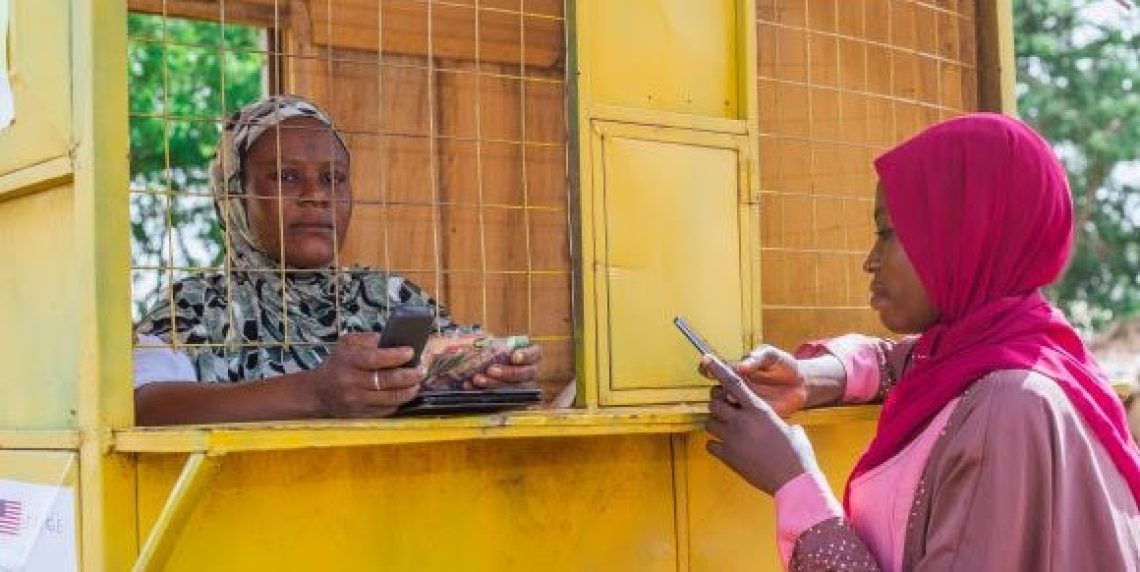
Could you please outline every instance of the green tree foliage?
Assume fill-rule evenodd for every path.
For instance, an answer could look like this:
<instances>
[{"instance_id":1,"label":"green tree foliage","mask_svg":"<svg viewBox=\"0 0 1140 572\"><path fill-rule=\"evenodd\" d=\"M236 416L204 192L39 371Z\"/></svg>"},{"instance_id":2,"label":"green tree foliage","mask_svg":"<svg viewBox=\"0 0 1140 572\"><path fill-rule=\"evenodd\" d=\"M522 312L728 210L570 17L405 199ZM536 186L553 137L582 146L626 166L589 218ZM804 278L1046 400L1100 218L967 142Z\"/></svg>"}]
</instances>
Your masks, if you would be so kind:
<instances>
[{"instance_id":1,"label":"green tree foliage","mask_svg":"<svg viewBox=\"0 0 1140 572\"><path fill-rule=\"evenodd\" d=\"M1140 155L1140 42L1135 10L1130 14L1113 2L1082 0L1014 0L1019 109L1021 116L1053 142L1068 172L1076 207L1077 248L1067 272L1049 293L1077 325L1089 331L1140 310L1140 195L1137 160Z\"/></svg>"},{"instance_id":2,"label":"green tree foliage","mask_svg":"<svg viewBox=\"0 0 1140 572\"><path fill-rule=\"evenodd\" d=\"M263 43L264 31L255 28L131 13L128 20L131 183L132 265L138 269L133 279L136 318L147 307L164 286L189 270L169 272L156 270L171 267L184 269L220 266L223 257L221 236L210 199L208 168L219 137L222 120L233 111L263 95L266 65Z\"/></svg>"}]
</instances>

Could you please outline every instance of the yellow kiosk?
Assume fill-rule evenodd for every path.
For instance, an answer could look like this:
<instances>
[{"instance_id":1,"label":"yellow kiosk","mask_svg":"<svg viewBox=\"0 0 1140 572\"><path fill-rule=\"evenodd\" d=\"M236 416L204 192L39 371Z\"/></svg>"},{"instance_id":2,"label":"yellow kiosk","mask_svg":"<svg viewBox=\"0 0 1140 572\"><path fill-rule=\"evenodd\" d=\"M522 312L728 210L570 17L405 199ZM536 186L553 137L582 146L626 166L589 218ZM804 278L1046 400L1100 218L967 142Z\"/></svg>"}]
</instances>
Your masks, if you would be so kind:
<instances>
[{"instance_id":1,"label":"yellow kiosk","mask_svg":"<svg viewBox=\"0 0 1140 572\"><path fill-rule=\"evenodd\" d=\"M5 16L0 103L14 115L0 133L0 503L0 569L167 570L777 570L771 503L704 453L705 383L695 375L695 356L668 320L685 313L728 355L762 342L788 347L811 337L880 329L867 306L861 261L871 240L872 157L925 125L969 110L1011 110L1014 101L1010 1L1001 0L0 0ZM126 22L130 13L261 29L265 92L303 93L326 107L346 133L356 161L354 184L360 204L343 256L406 273L449 306L458 320L502 332L529 332L546 350L542 381L549 395L576 395L571 405L497 415L147 428L132 423L132 305L140 274L179 275L173 257L151 268L131 259L132 196L149 193L174 203L181 194L132 185L129 133L133 121L195 122L214 130L229 107L205 117L175 117L168 107L129 108L128 49L137 44L227 58L228 45L177 45L165 36L131 36ZM845 407L800 415L834 487L838 487L874 429L877 407ZM180 86L214 79L169 78L167 98Z\"/></svg>"}]
</instances>

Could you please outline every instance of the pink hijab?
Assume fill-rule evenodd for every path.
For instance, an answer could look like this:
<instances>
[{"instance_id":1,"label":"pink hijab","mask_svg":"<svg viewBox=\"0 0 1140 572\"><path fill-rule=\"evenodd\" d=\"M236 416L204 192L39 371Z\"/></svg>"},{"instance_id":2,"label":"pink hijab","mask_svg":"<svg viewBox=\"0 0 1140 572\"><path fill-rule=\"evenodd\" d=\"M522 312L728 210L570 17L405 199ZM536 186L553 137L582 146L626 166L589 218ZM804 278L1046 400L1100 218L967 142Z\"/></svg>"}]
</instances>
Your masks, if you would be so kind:
<instances>
[{"instance_id":1,"label":"pink hijab","mask_svg":"<svg viewBox=\"0 0 1140 572\"><path fill-rule=\"evenodd\" d=\"M1065 318L1038 291L1057 278L1066 263L1072 246L1073 226L1072 203L1064 172L1047 143L1024 123L997 114L974 114L939 123L883 155L875 162L894 229L941 319L922 334L916 345L912 365L885 402L875 438L854 469L851 480L894 456L919 433L941 409L989 372L1005 369L1033 370L1056 381L1126 479L1134 496L1140 501L1140 453L1130 439L1124 411L1105 376Z\"/></svg>"}]
</instances>

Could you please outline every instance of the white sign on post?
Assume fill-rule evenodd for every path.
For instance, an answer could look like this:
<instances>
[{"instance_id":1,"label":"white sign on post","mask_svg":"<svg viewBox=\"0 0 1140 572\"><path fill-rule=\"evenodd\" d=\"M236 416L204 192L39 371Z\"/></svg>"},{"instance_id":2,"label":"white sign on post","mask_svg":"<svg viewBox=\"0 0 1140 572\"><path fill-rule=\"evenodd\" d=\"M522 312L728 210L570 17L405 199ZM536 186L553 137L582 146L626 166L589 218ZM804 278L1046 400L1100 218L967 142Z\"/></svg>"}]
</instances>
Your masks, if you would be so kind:
<instances>
[{"instance_id":1,"label":"white sign on post","mask_svg":"<svg viewBox=\"0 0 1140 572\"><path fill-rule=\"evenodd\" d=\"M44 485L0 478L0 572L59 572L74 571L78 569L76 542L75 493L73 487Z\"/></svg>"}]
</instances>

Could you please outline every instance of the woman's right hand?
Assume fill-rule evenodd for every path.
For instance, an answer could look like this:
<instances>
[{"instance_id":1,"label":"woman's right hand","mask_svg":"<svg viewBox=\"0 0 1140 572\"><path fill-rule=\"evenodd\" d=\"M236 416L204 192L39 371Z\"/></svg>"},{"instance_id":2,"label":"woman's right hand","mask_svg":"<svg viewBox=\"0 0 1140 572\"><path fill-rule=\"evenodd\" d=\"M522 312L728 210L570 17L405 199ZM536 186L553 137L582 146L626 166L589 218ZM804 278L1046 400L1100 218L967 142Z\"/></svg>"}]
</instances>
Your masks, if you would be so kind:
<instances>
[{"instance_id":1,"label":"woman's right hand","mask_svg":"<svg viewBox=\"0 0 1140 572\"><path fill-rule=\"evenodd\" d=\"M808 396L808 387L806 375L799 361L790 354L773 346L762 345L751 351L743 360L733 365L735 369L758 396L762 398L782 417L788 417L806 407ZM702 360L701 374L715 380L707 371Z\"/></svg>"},{"instance_id":2,"label":"woman's right hand","mask_svg":"<svg viewBox=\"0 0 1140 572\"><path fill-rule=\"evenodd\" d=\"M312 376L305 384L317 403L321 416L343 418L386 416L392 414L398 406L409 401L417 395L425 372L423 367L401 367L411 359L413 352L411 348L378 348L379 333L351 332L343 335L321 366L311 371Z\"/></svg>"},{"instance_id":3,"label":"woman's right hand","mask_svg":"<svg viewBox=\"0 0 1140 572\"><path fill-rule=\"evenodd\" d=\"M709 406L710 418L705 427L713 437L706 445L707 450L755 487L772 496L788 482L807 471L817 472L818 468L811 445L801 427L787 425L764 401L745 394L745 390L738 384L715 385L711 390Z\"/></svg>"}]
</instances>

